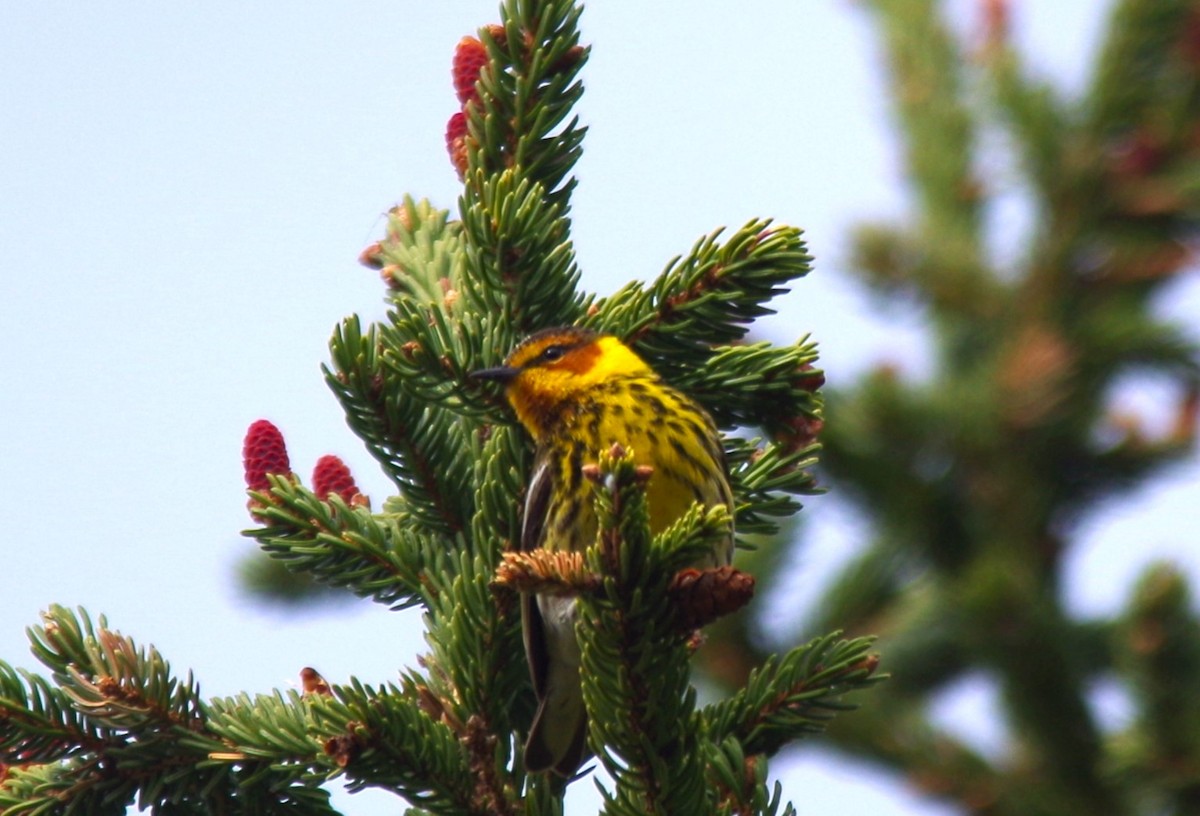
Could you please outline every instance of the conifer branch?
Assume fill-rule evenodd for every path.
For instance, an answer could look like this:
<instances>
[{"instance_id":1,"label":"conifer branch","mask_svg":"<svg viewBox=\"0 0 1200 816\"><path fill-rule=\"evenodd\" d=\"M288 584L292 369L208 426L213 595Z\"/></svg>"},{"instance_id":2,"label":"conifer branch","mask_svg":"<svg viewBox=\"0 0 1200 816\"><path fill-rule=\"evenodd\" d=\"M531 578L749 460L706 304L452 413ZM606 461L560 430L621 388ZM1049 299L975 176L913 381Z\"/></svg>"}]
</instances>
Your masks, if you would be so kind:
<instances>
[{"instance_id":1,"label":"conifer branch","mask_svg":"<svg viewBox=\"0 0 1200 816\"><path fill-rule=\"evenodd\" d=\"M708 744L705 758L708 777L711 785L716 791L717 812L735 814L761 814L771 816L779 813L779 807L784 806L783 816L795 816L796 811L792 804L783 801L781 784L777 781L773 787L768 786L767 763L761 755L747 755L737 740L730 738L721 742Z\"/></svg>"},{"instance_id":2,"label":"conifer branch","mask_svg":"<svg viewBox=\"0 0 1200 816\"><path fill-rule=\"evenodd\" d=\"M478 510L472 522L472 539L479 553L490 558L498 559L501 552L513 549L519 540L520 522L520 506L513 498L522 499L525 489L524 479L531 458L528 444L514 427L496 426L485 426L482 432L486 437L476 466L477 502Z\"/></svg>"},{"instance_id":3,"label":"conifer branch","mask_svg":"<svg viewBox=\"0 0 1200 816\"><path fill-rule=\"evenodd\" d=\"M473 784L469 760L458 735L443 723L434 721L421 710L417 700L402 694L395 686L372 687L353 681L348 686L333 685L333 695L310 699L311 716L329 762L342 769L352 791L368 787L381 787L398 793L414 804L438 814L485 814L472 797Z\"/></svg>"},{"instance_id":4,"label":"conifer branch","mask_svg":"<svg viewBox=\"0 0 1200 816\"><path fill-rule=\"evenodd\" d=\"M523 688L528 676L524 662L511 659L522 652L515 605L495 596L491 587L496 564L492 557L461 553L453 581L453 591L440 594L431 602L429 614L433 620L426 637L433 652L424 659L429 671L429 687L453 709L458 720L464 722L476 715L482 717L484 725L492 733L508 733L514 726L513 717L526 713L520 709L514 711L511 701L514 689ZM497 742L497 749L507 757L508 742Z\"/></svg>"},{"instance_id":5,"label":"conifer branch","mask_svg":"<svg viewBox=\"0 0 1200 816\"><path fill-rule=\"evenodd\" d=\"M467 723L467 734L462 738L470 759L470 765L475 778L474 801L481 811L498 816L517 816L517 807L511 782L503 778L497 770L507 759L507 751L498 752L499 739L480 715L474 715Z\"/></svg>"},{"instance_id":6,"label":"conifer branch","mask_svg":"<svg viewBox=\"0 0 1200 816\"><path fill-rule=\"evenodd\" d=\"M1180 32L1186 32L1189 16L1195 17L1194 5L1188 0L1164 0L1157 2L1142 0L1122 0L1116 4L1096 66L1086 105L1090 114L1089 129L1099 140L1116 137L1123 129L1144 123L1146 112L1155 109L1170 79L1171 64L1178 59L1178 39Z\"/></svg>"},{"instance_id":7,"label":"conifer branch","mask_svg":"<svg viewBox=\"0 0 1200 816\"><path fill-rule=\"evenodd\" d=\"M975 184L971 159L975 134L972 120L962 98L962 61L952 38L937 14L933 0L875 0L870 5L880 17L899 114L907 139L907 158L912 180L919 192L929 228L944 227L950 234L940 234L943 239L949 238L959 251L969 251L979 237L979 202L973 190Z\"/></svg>"},{"instance_id":8,"label":"conifer branch","mask_svg":"<svg viewBox=\"0 0 1200 816\"><path fill-rule=\"evenodd\" d=\"M394 211L392 222L399 221L382 244L382 261L395 261L384 267L392 291L389 298L392 307L386 323L379 326L383 364L397 375L396 384L419 404L440 406L461 415L477 416L485 407L470 389L448 387L448 378L460 384L468 381L465 374L474 369L481 358L480 334L484 332L484 316L495 312L497 303L480 303L480 289L467 269L467 242L461 221L448 221L449 212L434 209L426 203L414 204L407 200Z\"/></svg>"},{"instance_id":9,"label":"conifer branch","mask_svg":"<svg viewBox=\"0 0 1200 816\"><path fill-rule=\"evenodd\" d=\"M451 488L469 478L470 458L450 455L452 451L470 443L470 436L456 417L411 396L402 377L385 367L381 359L382 344L378 327L372 325L363 335L357 317L351 317L338 327L331 343L334 368L324 368L326 380L347 413L347 421L363 438L370 451L401 490L411 513L434 530L451 536L463 528L473 512L470 494Z\"/></svg>"},{"instance_id":10,"label":"conifer branch","mask_svg":"<svg viewBox=\"0 0 1200 816\"><path fill-rule=\"evenodd\" d=\"M1154 314L1149 304L1193 259L1185 247L1199 201L1185 178L1194 174L1194 134L1200 111L1195 3L1119 2L1088 97L1077 103L1029 77L1003 35L1007 2L986 3L991 27L983 58L993 96L974 112L952 91L958 72L970 70L927 0L879 0L872 4L887 42L920 205L915 228L866 228L858 235L856 263L875 282L918 292L932 311L939 364L932 380L906 386L897 369L881 369L847 392L830 395L830 413L840 419L822 434L825 465L842 490L872 515L879 535L822 600L823 617L811 622L885 630L881 648L899 679L876 696L871 714L839 722L829 733L838 745L899 769L931 793L998 814L1135 813L1148 801L1177 803L1162 761L1128 746L1171 742L1139 722L1114 739L1099 723L1088 696L1093 679L1129 671L1113 653L1110 621L1074 621L1064 608L1062 566L1071 549L1070 529L1101 498L1125 494L1191 445L1195 437L1195 343ZM953 201L955 169L987 168L989 155L961 138L972 131L932 126L956 104L961 116L978 113L981 128L997 115L1029 181L1036 218L1029 247L1005 258L1004 275L980 266L979 238L957 243L954 230L976 220L984 188L972 182L962 203ZM1015 766L996 764L929 726L920 708L947 684L981 669L996 681L1016 753L1029 758ZM1149 370L1176 390L1166 432L1149 433L1140 421L1118 413L1111 402L1130 372ZM964 269L978 271L982 284L962 287ZM943 165L937 178L919 164L922 157ZM1131 684L1139 703L1153 697Z\"/></svg>"},{"instance_id":11,"label":"conifer branch","mask_svg":"<svg viewBox=\"0 0 1200 816\"><path fill-rule=\"evenodd\" d=\"M1143 735L1123 740L1126 753L1121 760L1136 773L1148 777L1156 775L1156 769L1187 767L1191 758L1200 754L1200 706L1193 691L1200 680L1200 622L1193 608L1193 600L1185 579L1176 566L1156 563L1147 569L1136 586L1120 632L1122 657L1137 691L1139 704L1136 716ZM1196 802L1200 788L1193 773L1170 773L1163 781L1168 800L1174 802L1177 812L1184 812Z\"/></svg>"},{"instance_id":12,"label":"conifer branch","mask_svg":"<svg viewBox=\"0 0 1200 816\"><path fill-rule=\"evenodd\" d=\"M269 695L259 694L252 697L244 693L232 698L217 698L208 703L206 709L209 728L226 743L218 750L211 750L210 757L213 761L238 761L253 759L270 761L278 770L286 765L299 777L321 778L318 770L308 768L323 752L321 740L312 734L311 698L290 690L285 694L277 690Z\"/></svg>"},{"instance_id":13,"label":"conifer branch","mask_svg":"<svg viewBox=\"0 0 1200 816\"><path fill-rule=\"evenodd\" d=\"M48 763L73 751L100 752L105 746L104 739L92 724L75 710L70 696L41 677L0 663L0 746L7 765Z\"/></svg>"},{"instance_id":14,"label":"conifer branch","mask_svg":"<svg viewBox=\"0 0 1200 816\"><path fill-rule=\"evenodd\" d=\"M816 347L802 340L793 346L776 347L765 342L714 348L706 364L685 371L673 383L705 405L719 425L724 428L739 426L779 426L799 415L819 416L822 400L814 391L824 380L823 373L812 365L817 356Z\"/></svg>"},{"instance_id":15,"label":"conifer branch","mask_svg":"<svg viewBox=\"0 0 1200 816\"><path fill-rule=\"evenodd\" d=\"M582 141L586 131L576 118L561 126L584 89L577 78L587 58L589 49L580 46L578 29L581 7L565 0L507 0L501 8L502 24L479 31L489 57L488 69L481 72L477 86L480 94L464 108L475 147L469 154L470 166L484 171L479 179L497 176L516 166L524 167L530 179L544 188L547 202L561 206L565 213L575 181L568 175L582 152Z\"/></svg>"},{"instance_id":16,"label":"conifer branch","mask_svg":"<svg viewBox=\"0 0 1200 816\"><path fill-rule=\"evenodd\" d=\"M271 492L256 495L263 506L257 515L267 526L246 531L267 553L287 564L290 569L306 572L319 581L334 586L344 586L359 595L401 609L420 603L427 604L441 589L452 539L418 533L398 515L373 516L364 508L350 507L336 495L324 502L292 480L273 477Z\"/></svg>"},{"instance_id":17,"label":"conifer branch","mask_svg":"<svg viewBox=\"0 0 1200 816\"><path fill-rule=\"evenodd\" d=\"M477 189L469 187L462 201L464 230L468 238L467 264L470 272L465 290L468 299L477 305L480 314L486 314L511 333L502 348L509 348L518 337L540 328L573 323L583 314L583 301L577 290L579 274L569 236L569 223L561 206L552 203L545 188L529 177L521 165L480 181Z\"/></svg>"},{"instance_id":18,"label":"conifer branch","mask_svg":"<svg viewBox=\"0 0 1200 816\"><path fill-rule=\"evenodd\" d=\"M450 814L493 812L471 795L470 762L459 735L444 721L432 720L424 700L390 686L373 688L354 681L349 686L332 686L328 695L275 694L214 700L210 705L210 727L225 739L229 747L212 755L215 762L242 762L249 758L269 762L276 775L287 774L314 781L344 773L352 790L368 787L383 787L422 805L428 812Z\"/></svg>"},{"instance_id":19,"label":"conifer branch","mask_svg":"<svg viewBox=\"0 0 1200 816\"><path fill-rule=\"evenodd\" d=\"M854 631L868 631L874 628L879 617L899 607L910 625L902 631L890 632L881 649L887 656L890 675L887 692L898 698L907 698L938 689L968 665L970 652L969 629L956 611L956 599L944 597L933 589L905 593L907 576L918 573L920 566L918 554L893 542L877 541L844 568L833 584L824 591L820 613L807 625L808 632L824 632L835 622L841 622Z\"/></svg>"},{"instance_id":20,"label":"conifer branch","mask_svg":"<svg viewBox=\"0 0 1200 816\"><path fill-rule=\"evenodd\" d=\"M427 199L416 201L406 194L400 203L389 211L386 237L368 253L373 264L380 266L381 276L391 291L392 299L410 298L420 302L438 304L444 308L458 311L453 293L461 287L463 276L461 225L449 218L449 211L435 208Z\"/></svg>"},{"instance_id":21,"label":"conifer branch","mask_svg":"<svg viewBox=\"0 0 1200 816\"><path fill-rule=\"evenodd\" d=\"M591 569L605 576L602 596L580 598L581 620L577 627L582 653L583 696L589 713L589 740L603 764L617 782L616 792L605 797L607 814L699 813L708 811L696 732L686 726L696 701L687 681L687 646L673 627L666 588L673 570L663 562L664 551L656 553L648 534L644 487L647 474L640 474L631 457L616 445L601 461L594 475L600 531L596 545L585 555ZM677 524L673 535L683 532Z\"/></svg>"},{"instance_id":22,"label":"conifer branch","mask_svg":"<svg viewBox=\"0 0 1200 816\"><path fill-rule=\"evenodd\" d=\"M792 650L781 659L772 658L752 673L744 689L726 701L705 708L696 715L702 730L719 744L729 737L735 737L748 754L774 753L786 742L821 731L837 712L855 707L842 699L847 693L870 686L882 679L874 675L879 658L869 653L872 639L837 640L836 632Z\"/></svg>"},{"instance_id":23,"label":"conifer branch","mask_svg":"<svg viewBox=\"0 0 1200 816\"><path fill-rule=\"evenodd\" d=\"M343 774L353 791L374 786L406 798L420 814L561 814L564 781L529 775L516 749L534 714L513 592L557 587L576 592L591 744L617 782L605 805L609 813L779 812L781 789L768 790L766 759L731 732L710 740L687 678L693 630L749 601L755 577L712 561L714 548L729 542L730 509L695 506L659 535L650 534L644 491L648 471L616 448L585 472L596 484L599 539L586 553L514 553L532 448L494 392L468 377L535 328L583 322L628 338L657 370L708 405L725 428L758 424L771 439L763 445L727 439L740 531L761 531L799 507L790 496L807 493L822 410L813 344L730 346L811 263L799 231L758 218L729 235L712 232L648 286L634 285L601 302L581 292L568 215L584 130L570 110L583 91L578 75L588 53L578 40L579 5L567 0L507 0L499 23L461 41L454 62L455 89L464 108L449 123L447 147L464 183L458 219L410 196L390 211L386 236L360 257L382 276L390 309L386 321L364 328L354 316L335 329L325 376L353 428L399 489L376 515L357 503L352 477L324 461L310 491L294 476L279 429L262 421L246 446L252 515L262 526L246 533L290 568L396 608L422 604L429 652L394 685L330 684L306 669L304 691L203 700L191 678L177 680L157 652L57 608L35 636L35 651L51 670L54 682L0 667L0 803L28 812L65 806L94 813L116 812L133 803L181 812L333 813L321 783ZM756 708L764 729L800 731L796 700ZM851 687L857 680L814 673L810 682Z\"/></svg>"},{"instance_id":24,"label":"conifer branch","mask_svg":"<svg viewBox=\"0 0 1200 816\"><path fill-rule=\"evenodd\" d=\"M7 813L34 812L66 802L86 812L121 812L136 802L142 807L175 807L191 812L218 812L237 795L250 796L267 814L284 811L328 815L327 793L291 772L267 786L259 785L269 769L254 760L235 765L207 760L228 747L209 725L207 711L191 678L181 682L172 676L169 665L154 648L138 648L132 640L109 629L103 617L95 626L87 616L56 606L47 612L43 626L30 629L34 653L51 670L59 688L53 689L43 680L30 678L24 690L15 671L0 663L0 764L10 767L10 776L0 784L0 804Z\"/></svg>"},{"instance_id":25,"label":"conifer branch","mask_svg":"<svg viewBox=\"0 0 1200 816\"><path fill-rule=\"evenodd\" d=\"M742 339L750 322L773 311L764 304L785 291L784 285L809 273L811 261L798 228L771 226L771 220L755 218L720 243L721 229L698 240L688 255L674 258L650 288L636 281L595 304L584 324L623 337L667 379L674 381L699 368L711 354L712 347Z\"/></svg>"},{"instance_id":26,"label":"conifer branch","mask_svg":"<svg viewBox=\"0 0 1200 816\"><path fill-rule=\"evenodd\" d=\"M809 469L816 463L817 445L811 444L799 450L789 450L790 445L771 443L761 446L755 442L728 437L724 440L730 472L730 483L737 499L736 528L740 534L769 534L778 531L778 524L771 519L791 516L801 508L792 495L814 495L819 492L815 479Z\"/></svg>"},{"instance_id":27,"label":"conifer branch","mask_svg":"<svg viewBox=\"0 0 1200 816\"><path fill-rule=\"evenodd\" d=\"M921 201L921 222L918 227L922 253L913 281L930 301L976 318L987 317L976 310L991 302L988 293L997 289L986 268L980 227L983 192L971 163L976 131L961 93L963 61L949 33L936 14L934 0L874 0L869 4L878 16L885 43L898 116L904 131L909 177ZM956 322L955 328L966 333L969 327ZM948 314L948 308L934 311L937 316Z\"/></svg>"},{"instance_id":28,"label":"conifer branch","mask_svg":"<svg viewBox=\"0 0 1200 816\"><path fill-rule=\"evenodd\" d=\"M562 123L584 90L577 77L588 54L579 44L578 22L581 9L567 0L544 0L535 4L511 0L502 7L502 25L480 30L489 60L464 108L469 132L464 192L460 206L469 249L466 256L475 301L509 333L495 347L506 348L519 336L539 328L570 323L581 313L582 302L575 290L578 276L569 239L569 197L576 181L568 175L581 154L585 129L574 119L562 127Z\"/></svg>"},{"instance_id":29,"label":"conifer branch","mask_svg":"<svg viewBox=\"0 0 1200 816\"><path fill-rule=\"evenodd\" d=\"M1009 126L1016 134L1015 145L1020 149L1027 176L1036 186L1040 198L1047 201L1059 195L1066 179L1074 176L1073 167L1064 173L1063 134L1076 126L1069 118L1060 99L1049 85L1034 82L1025 72L1018 54L1006 41L984 49L984 62L993 86L995 99Z\"/></svg>"}]
</instances>

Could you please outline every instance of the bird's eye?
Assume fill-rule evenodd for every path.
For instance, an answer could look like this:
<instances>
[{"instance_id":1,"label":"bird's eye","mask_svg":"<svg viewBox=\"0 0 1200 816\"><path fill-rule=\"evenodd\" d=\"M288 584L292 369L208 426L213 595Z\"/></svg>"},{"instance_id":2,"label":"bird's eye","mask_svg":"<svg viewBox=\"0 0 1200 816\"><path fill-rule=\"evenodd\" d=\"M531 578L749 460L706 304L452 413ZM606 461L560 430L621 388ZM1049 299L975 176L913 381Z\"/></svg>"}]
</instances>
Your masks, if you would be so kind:
<instances>
[{"instance_id":1,"label":"bird's eye","mask_svg":"<svg viewBox=\"0 0 1200 816\"><path fill-rule=\"evenodd\" d=\"M552 345L543 350L540 356L543 361L548 362L552 362L561 358L565 352L564 346Z\"/></svg>"}]
</instances>

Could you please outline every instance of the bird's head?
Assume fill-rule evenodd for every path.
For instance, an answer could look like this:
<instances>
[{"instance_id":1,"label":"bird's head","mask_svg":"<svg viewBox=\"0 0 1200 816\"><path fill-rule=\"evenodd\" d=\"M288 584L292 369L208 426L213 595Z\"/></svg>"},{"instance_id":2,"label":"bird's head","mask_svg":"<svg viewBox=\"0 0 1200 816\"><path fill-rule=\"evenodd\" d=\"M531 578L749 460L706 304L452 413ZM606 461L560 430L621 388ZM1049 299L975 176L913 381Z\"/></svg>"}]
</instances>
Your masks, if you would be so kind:
<instances>
[{"instance_id":1,"label":"bird's head","mask_svg":"<svg viewBox=\"0 0 1200 816\"><path fill-rule=\"evenodd\" d=\"M564 410L582 399L587 391L614 378L623 377L649 376L654 373L636 354L615 337L580 328L568 327L543 330L528 337L515 347L502 366L473 372L473 377L501 382L505 385L505 395L521 422L536 439L550 431Z\"/></svg>"}]
</instances>

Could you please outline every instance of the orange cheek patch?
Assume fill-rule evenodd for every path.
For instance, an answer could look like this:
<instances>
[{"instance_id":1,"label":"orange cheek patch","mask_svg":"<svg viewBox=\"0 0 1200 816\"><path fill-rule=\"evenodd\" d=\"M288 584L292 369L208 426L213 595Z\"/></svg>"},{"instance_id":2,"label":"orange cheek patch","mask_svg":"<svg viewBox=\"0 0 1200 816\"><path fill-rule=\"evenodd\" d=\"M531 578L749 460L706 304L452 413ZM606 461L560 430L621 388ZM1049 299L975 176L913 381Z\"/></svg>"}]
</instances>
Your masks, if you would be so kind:
<instances>
[{"instance_id":1,"label":"orange cheek patch","mask_svg":"<svg viewBox=\"0 0 1200 816\"><path fill-rule=\"evenodd\" d=\"M573 349L566 354L555 364L555 368L569 371L577 375L583 375L592 369L601 353L601 350L598 343L593 342Z\"/></svg>"}]
</instances>

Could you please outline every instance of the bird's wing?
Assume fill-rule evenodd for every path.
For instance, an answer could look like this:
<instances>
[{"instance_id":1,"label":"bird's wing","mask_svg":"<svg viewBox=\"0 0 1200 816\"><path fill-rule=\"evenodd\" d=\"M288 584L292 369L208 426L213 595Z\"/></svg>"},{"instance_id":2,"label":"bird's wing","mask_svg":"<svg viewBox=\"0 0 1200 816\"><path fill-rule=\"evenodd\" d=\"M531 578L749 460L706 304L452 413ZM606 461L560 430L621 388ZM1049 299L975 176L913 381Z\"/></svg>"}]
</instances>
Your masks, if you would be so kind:
<instances>
[{"instance_id":1,"label":"bird's wing","mask_svg":"<svg viewBox=\"0 0 1200 816\"><path fill-rule=\"evenodd\" d=\"M548 457L539 456L535 462L534 470L527 489L524 507L519 550L529 551L542 546L542 537L546 518L553 489L552 467Z\"/></svg>"},{"instance_id":2,"label":"bird's wing","mask_svg":"<svg viewBox=\"0 0 1200 816\"><path fill-rule=\"evenodd\" d=\"M552 467L547 457L539 457L535 464L534 471L528 486L523 514L520 545L520 551L529 551L542 546L543 531L553 489ZM522 630L525 650L535 693L540 702L546 694L548 658L544 625L537 603L537 596L526 592L521 598Z\"/></svg>"}]
</instances>

